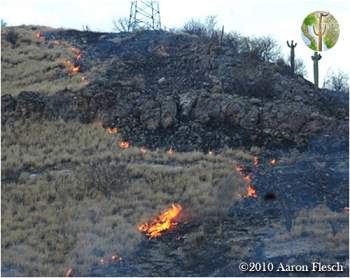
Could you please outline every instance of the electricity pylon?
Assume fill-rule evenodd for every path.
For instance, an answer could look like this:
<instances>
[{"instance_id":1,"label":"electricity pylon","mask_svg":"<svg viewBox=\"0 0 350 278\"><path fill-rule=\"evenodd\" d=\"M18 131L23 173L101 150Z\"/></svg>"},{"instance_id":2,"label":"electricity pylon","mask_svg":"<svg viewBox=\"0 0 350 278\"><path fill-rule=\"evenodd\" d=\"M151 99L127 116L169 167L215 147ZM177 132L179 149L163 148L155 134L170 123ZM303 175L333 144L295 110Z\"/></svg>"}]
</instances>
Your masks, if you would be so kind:
<instances>
[{"instance_id":1,"label":"electricity pylon","mask_svg":"<svg viewBox=\"0 0 350 278\"><path fill-rule=\"evenodd\" d=\"M154 0L132 0L131 3L130 14L128 26L128 31L134 31L138 29L144 29L157 30L161 29L160 11L159 6L159 2Z\"/></svg>"}]
</instances>

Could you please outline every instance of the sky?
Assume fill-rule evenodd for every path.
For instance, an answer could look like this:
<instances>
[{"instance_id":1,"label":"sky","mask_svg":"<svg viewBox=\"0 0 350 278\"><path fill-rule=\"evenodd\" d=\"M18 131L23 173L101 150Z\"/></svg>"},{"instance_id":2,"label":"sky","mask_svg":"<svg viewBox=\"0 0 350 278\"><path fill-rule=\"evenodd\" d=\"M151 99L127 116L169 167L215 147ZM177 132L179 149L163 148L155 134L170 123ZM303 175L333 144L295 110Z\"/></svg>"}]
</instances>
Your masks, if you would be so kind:
<instances>
[{"instance_id":1,"label":"sky","mask_svg":"<svg viewBox=\"0 0 350 278\"><path fill-rule=\"evenodd\" d=\"M252 36L260 36L271 35L280 45L285 58L289 56L289 49L286 45L286 40L293 40L297 42L296 57L303 59L307 67L308 80L313 80L313 66L311 58L313 51L306 46L303 42L300 28L304 18L311 12L322 10L330 12L337 20L340 26L340 35L337 44L331 49L322 53L322 58L319 62L320 74L320 83L321 85L326 74L332 71L342 70L349 75L350 71L346 50L350 48L350 27L350 0L344 0L215 0L210 1L198 0L159 0L162 25L168 28L181 27L187 20L192 18L203 19L209 15L217 16L219 25L225 25L225 31L235 31L243 35ZM92 31L113 31L113 19L129 16L131 0L15 0L0 0L0 17L10 25L32 24L67 28L82 29L83 25L88 25Z\"/></svg>"}]
</instances>

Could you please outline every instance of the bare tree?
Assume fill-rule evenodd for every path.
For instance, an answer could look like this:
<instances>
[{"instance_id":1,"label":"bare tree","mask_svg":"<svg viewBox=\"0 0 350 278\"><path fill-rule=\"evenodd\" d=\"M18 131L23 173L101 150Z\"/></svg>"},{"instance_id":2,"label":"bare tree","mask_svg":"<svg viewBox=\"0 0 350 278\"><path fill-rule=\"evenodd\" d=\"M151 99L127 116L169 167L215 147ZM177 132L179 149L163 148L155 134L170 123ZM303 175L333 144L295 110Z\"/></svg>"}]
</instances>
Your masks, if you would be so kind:
<instances>
[{"instance_id":1,"label":"bare tree","mask_svg":"<svg viewBox=\"0 0 350 278\"><path fill-rule=\"evenodd\" d=\"M307 77L307 73L306 66L304 62L301 58L297 58L296 60L295 58L295 72L294 70L295 74L296 74L300 75L304 77Z\"/></svg>"},{"instance_id":2,"label":"bare tree","mask_svg":"<svg viewBox=\"0 0 350 278\"><path fill-rule=\"evenodd\" d=\"M212 16L208 16L205 18L205 22L204 25L206 30L206 34L210 37L211 37L217 33L217 16L216 16L210 15Z\"/></svg>"},{"instance_id":3,"label":"bare tree","mask_svg":"<svg viewBox=\"0 0 350 278\"><path fill-rule=\"evenodd\" d=\"M324 80L323 87L331 90L336 92L337 93L342 93L349 94L349 87L348 83L349 79L348 75L344 72L339 70L337 71L333 71L326 76Z\"/></svg>"},{"instance_id":4,"label":"bare tree","mask_svg":"<svg viewBox=\"0 0 350 278\"><path fill-rule=\"evenodd\" d=\"M201 36L205 36L206 34L206 30L205 26L200 20L194 19L192 18L185 23L182 29L183 31L187 33L196 35Z\"/></svg>"},{"instance_id":5,"label":"bare tree","mask_svg":"<svg viewBox=\"0 0 350 278\"><path fill-rule=\"evenodd\" d=\"M258 61L273 62L277 60L281 56L281 52L280 47L277 43L273 38L266 36L261 37L247 38L242 39L241 48L241 53L253 59Z\"/></svg>"},{"instance_id":6,"label":"bare tree","mask_svg":"<svg viewBox=\"0 0 350 278\"><path fill-rule=\"evenodd\" d=\"M129 22L128 18L124 17L122 17L115 20L113 20L113 30L115 30L117 32L128 32L129 30Z\"/></svg>"},{"instance_id":7,"label":"bare tree","mask_svg":"<svg viewBox=\"0 0 350 278\"><path fill-rule=\"evenodd\" d=\"M202 21L198 19L193 19L193 18L187 21L182 28L183 31L190 34L193 34L204 37L211 37L216 36L218 35L217 20L217 16L208 16L203 20L205 21Z\"/></svg>"}]
</instances>

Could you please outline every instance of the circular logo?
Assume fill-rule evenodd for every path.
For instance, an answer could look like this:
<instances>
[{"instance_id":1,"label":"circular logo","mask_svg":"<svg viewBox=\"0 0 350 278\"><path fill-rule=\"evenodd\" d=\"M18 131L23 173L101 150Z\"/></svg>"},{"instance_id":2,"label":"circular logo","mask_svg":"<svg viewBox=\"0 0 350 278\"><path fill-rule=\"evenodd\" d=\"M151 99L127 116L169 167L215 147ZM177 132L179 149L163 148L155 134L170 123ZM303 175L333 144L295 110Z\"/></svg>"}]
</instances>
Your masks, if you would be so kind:
<instances>
[{"instance_id":1,"label":"circular logo","mask_svg":"<svg viewBox=\"0 0 350 278\"><path fill-rule=\"evenodd\" d=\"M311 49L315 51L325 51L332 48L336 43L339 37L340 29L337 21L333 15L328 12L324 11L316 11L309 14L304 20L301 27L302 35L303 40L307 46Z\"/></svg>"}]
</instances>

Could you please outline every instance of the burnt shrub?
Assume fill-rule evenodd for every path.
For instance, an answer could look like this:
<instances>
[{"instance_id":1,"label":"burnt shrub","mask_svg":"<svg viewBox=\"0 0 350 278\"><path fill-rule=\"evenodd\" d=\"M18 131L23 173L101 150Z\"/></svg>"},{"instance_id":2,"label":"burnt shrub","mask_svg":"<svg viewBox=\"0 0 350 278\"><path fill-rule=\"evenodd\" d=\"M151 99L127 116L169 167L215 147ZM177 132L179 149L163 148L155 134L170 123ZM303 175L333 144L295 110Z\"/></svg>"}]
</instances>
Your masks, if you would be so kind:
<instances>
[{"instance_id":1,"label":"burnt shrub","mask_svg":"<svg viewBox=\"0 0 350 278\"><path fill-rule=\"evenodd\" d=\"M105 197L109 198L113 193L117 193L126 188L128 179L127 169L125 164L119 164L115 162L101 161L94 161L87 164L80 169L80 177L79 183L80 191L83 195L78 198L88 197L92 197L101 192Z\"/></svg>"},{"instance_id":2,"label":"burnt shrub","mask_svg":"<svg viewBox=\"0 0 350 278\"><path fill-rule=\"evenodd\" d=\"M252 60L259 62L275 62L281 55L280 47L274 39L270 37L266 36L261 37L247 38L242 39L241 47L240 51L243 56Z\"/></svg>"},{"instance_id":3,"label":"burnt shrub","mask_svg":"<svg viewBox=\"0 0 350 278\"><path fill-rule=\"evenodd\" d=\"M191 19L186 22L182 28L182 31L187 33L196 35L200 37L206 37L210 38L217 35L217 17L215 16L207 16L204 21L203 21L196 19Z\"/></svg>"},{"instance_id":4,"label":"burnt shrub","mask_svg":"<svg viewBox=\"0 0 350 278\"><path fill-rule=\"evenodd\" d=\"M206 34L206 29L204 24L198 20L194 19L191 19L185 23L182 30L183 31L187 33L196 35L201 36L205 36Z\"/></svg>"},{"instance_id":5,"label":"burnt shrub","mask_svg":"<svg viewBox=\"0 0 350 278\"><path fill-rule=\"evenodd\" d=\"M341 71L333 71L330 73L326 75L324 82L323 87L335 92L336 93L345 94L349 95L349 90L348 81L349 79L346 73Z\"/></svg>"},{"instance_id":6,"label":"burnt shrub","mask_svg":"<svg viewBox=\"0 0 350 278\"><path fill-rule=\"evenodd\" d=\"M5 36L6 41L10 43L13 46L11 47L15 47L17 43L18 38L18 34L13 30L12 29L8 31Z\"/></svg>"}]
</instances>

